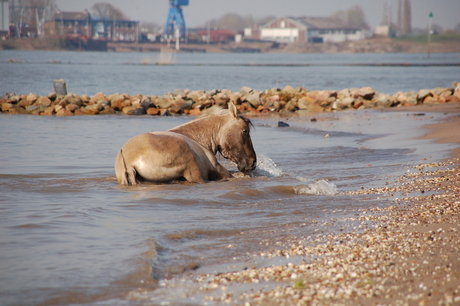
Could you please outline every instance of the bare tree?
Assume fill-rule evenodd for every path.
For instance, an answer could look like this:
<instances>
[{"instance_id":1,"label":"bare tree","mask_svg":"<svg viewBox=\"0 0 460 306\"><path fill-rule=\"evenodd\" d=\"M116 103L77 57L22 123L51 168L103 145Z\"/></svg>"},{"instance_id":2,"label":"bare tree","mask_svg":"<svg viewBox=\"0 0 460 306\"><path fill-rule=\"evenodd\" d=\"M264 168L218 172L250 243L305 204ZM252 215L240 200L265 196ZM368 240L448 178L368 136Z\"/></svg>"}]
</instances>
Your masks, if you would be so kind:
<instances>
[{"instance_id":1,"label":"bare tree","mask_svg":"<svg viewBox=\"0 0 460 306\"><path fill-rule=\"evenodd\" d=\"M369 26L366 21L364 13L362 9L359 5L357 5L345 11L343 10L339 10L335 12L332 16L336 18L338 18L345 22L345 25L349 27L369 29Z\"/></svg>"},{"instance_id":2,"label":"bare tree","mask_svg":"<svg viewBox=\"0 0 460 306\"><path fill-rule=\"evenodd\" d=\"M111 20L124 20L128 19L123 12L119 9L113 6L112 4L104 2L98 2L92 6L92 12L93 12L95 16L106 19Z\"/></svg>"},{"instance_id":3,"label":"bare tree","mask_svg":"<svg viewBox=\"0 0 460 306\"><path fill-rule=\"evenodd\" d=\"M23 25L27 25L31 27L36 27L38 36L42 36L44 23L46 19L54 14L57 10L57 6L54 0L11 0L11 22L15 24L19 34Z\"/></svg>"}]
</instances>

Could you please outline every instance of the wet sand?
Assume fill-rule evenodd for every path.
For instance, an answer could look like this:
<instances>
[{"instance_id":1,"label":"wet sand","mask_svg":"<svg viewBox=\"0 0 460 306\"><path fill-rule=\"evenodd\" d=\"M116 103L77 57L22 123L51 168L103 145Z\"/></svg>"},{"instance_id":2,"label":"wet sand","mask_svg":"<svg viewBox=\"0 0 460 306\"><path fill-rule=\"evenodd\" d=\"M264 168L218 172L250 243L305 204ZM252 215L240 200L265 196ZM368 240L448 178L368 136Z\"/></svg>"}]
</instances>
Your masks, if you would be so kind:
<instances>
[{"instance_id":1,"label":"wet sand","mask_svg":"<svg viewBox=\"0 0 460 306\"><path fill-rule=\"evenodd\" d=\"M161 287L194 288L183 292L183 300L196 304L283 305L460 305L460 149L455 149L448 160L436 163L421 164L409 169L406 175L385 183L381 188L361 189L347 193L354 197L385 197L385 205L359 210L351 217L317 225L324 235L311 237L293 237L292 241L284 242L281 250L274 245L268 245L265 252L255 255L253 265L227 267L227 272L208 272L199 270L188 274L180 281L165 281ZM393 109L389 111L442 112L451 114L446 121L425 127L427 133L421 137L441 142L460 143L460 103L441 105ZM146 292L130 292L129 299L147 299ZM331 234L330 228L338 225L340 229ZM276 264L266 264L271 261Z\"/></svg>"}]
</instances>

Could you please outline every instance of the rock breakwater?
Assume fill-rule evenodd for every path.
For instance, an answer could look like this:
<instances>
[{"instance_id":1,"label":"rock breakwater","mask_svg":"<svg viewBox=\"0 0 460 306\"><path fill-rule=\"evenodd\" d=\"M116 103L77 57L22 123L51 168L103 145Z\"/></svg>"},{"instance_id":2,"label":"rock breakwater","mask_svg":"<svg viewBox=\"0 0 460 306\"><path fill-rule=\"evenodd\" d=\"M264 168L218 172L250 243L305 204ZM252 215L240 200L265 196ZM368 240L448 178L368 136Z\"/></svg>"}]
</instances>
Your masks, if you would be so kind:
<instances>
[{"instance_id":1,"label":"rock breakwater","mask_svg":"<svg viewBox=\"0 0 460 306\"><path fill-rule=\"evenodd\" d=\"M160 96L139 94L135 95L121 94L117 93L108 95L99 92L93 96L72 94L58 95L54 92L44 96L40 96L34 93L25 94L5 93L0 100L0 110L6 114L22 114L63 116L107 114L148 115L156 116L179 115L200 115L211 111L215 107L225 107L230 102L235 103L240 112L256 114L271 113L314 112L326 112L353 109L380 108L456 102L460 102L460 86L459 82L453 82L451 87L441 87L408 92L398 92L392 95L378 92L369 87L357 88L348 88L337 91L331 90L321 90L311 91L302 87L285 86L283 89L273 88L262 91L243 86L238 92L227 90L187 90L178 89Z\"/></svg>"}]
</instances>

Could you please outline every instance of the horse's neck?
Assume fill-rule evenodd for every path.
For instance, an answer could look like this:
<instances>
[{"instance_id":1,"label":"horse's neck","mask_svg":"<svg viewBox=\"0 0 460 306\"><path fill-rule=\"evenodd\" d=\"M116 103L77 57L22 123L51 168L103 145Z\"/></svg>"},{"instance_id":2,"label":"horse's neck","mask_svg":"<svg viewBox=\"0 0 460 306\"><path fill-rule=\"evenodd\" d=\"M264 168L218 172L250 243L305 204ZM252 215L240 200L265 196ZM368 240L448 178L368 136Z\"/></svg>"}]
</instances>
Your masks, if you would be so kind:
<instances>
[{"instance_id":1,"label":"horse's neck","mask_svg":"<svg viewBox=\"0 0 460 306\"><path fill-rule=\"evenodd\" d=\"M199 118L169 130L172 132L178 133L188 137L196 141L209 150L216 154L218 149L217 136L221 125L218 120L214 120L217 118L206 117L202 118Z\"/></svg>"}]
</instances>

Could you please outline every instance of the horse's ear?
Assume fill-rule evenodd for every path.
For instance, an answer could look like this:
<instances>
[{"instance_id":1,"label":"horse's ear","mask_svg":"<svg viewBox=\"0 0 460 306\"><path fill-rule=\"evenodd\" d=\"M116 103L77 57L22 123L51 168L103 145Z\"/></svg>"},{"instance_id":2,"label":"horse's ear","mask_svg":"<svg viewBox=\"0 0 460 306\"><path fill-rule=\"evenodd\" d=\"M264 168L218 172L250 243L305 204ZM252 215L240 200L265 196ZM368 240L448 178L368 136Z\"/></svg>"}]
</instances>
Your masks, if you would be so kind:
<instances>
[{"instance_id":1,"label":"horse's ear","mask_svg":"<svg viewBox=\"0 0 460 306\"><path fill-rule=\"evenodd\" d=\"M232 102L231 101L228 105L228 109L231 116L235 118L238 116L238 111L234 103Z\"/></svg>"}]
</instances>

